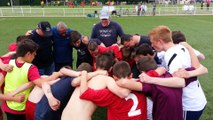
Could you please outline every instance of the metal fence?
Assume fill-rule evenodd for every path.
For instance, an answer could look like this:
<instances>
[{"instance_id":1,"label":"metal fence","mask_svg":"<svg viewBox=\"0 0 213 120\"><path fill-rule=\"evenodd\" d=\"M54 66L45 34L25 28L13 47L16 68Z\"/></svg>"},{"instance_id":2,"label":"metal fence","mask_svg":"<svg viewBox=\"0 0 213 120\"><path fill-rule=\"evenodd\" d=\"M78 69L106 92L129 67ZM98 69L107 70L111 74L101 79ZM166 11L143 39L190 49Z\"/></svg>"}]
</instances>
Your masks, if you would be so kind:
<instances>
[{"instance_id":1,"label":"metal fence","mask_svg":"<svg viewBox=\"0 0 213 120\"><path fill-rule=\"evenodd\" d=\"M18 7L14 7L12 8L0 8L0 17L96 17L98 16L101 9L102 8L34 8L28 7L30 8ZM213 7L210 7L208 11L205 7L202 9L198 7L196 7L184 6L182 7L157 7L155 10L155 15L158 16L165 16L172 15L176 16L181 15L213 15ZM137 11L133 8L115 8L114 15L121 16L138 16L138 11ZM139 16L152 16L153 14L153 8L149 7L151 8L147 8L146 11L141 11L139 14ZM94 13L98 12L97 13L97 14Z\"/></svg>"}]
</instances>

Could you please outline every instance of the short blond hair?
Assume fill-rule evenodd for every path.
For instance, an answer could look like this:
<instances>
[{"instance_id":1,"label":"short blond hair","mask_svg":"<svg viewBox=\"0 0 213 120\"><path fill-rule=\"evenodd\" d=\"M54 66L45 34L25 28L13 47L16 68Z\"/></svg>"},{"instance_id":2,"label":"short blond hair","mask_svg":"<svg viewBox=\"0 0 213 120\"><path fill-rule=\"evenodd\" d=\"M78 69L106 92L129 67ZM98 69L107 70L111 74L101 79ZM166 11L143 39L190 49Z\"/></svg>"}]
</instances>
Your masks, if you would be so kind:
<instances>
[{"instance_id":1,"label":"short blond hair","mask_svg":"<svg viewBox=\"0 0 213 120\"><path fill-rule=\"evenodd\" d=\"M149 35L150 39L155 40L153 41L158 41L160 39L164 41L165 43L172 42L173 42L172 39L172 33L170 29L169 28L169 27L162 25L160 26L159 26L151 30L148 35Z\"/></svg>"}]
</instances>

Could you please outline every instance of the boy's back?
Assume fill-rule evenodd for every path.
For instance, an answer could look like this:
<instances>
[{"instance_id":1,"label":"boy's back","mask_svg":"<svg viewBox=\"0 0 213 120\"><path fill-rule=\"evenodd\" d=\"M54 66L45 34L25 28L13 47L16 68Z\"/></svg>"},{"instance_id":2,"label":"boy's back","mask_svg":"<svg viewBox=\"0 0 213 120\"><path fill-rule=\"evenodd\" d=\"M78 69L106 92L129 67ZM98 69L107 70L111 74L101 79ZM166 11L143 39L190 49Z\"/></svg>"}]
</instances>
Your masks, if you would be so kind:
<instances>
[{"instance_id":1,"label":"boy's back","mask_svg":"<svg viewBox=\"0 0 213 120\"><path fill-rule=\"evenodd\" d=\"M89 101L82 100L78 97L80 97L80 92L81 92L79 88L76 88L69 101L67 105L62 114L62 120L75 120L79 119L84 120L90 120L93 113L96 107L97 106L93 103ZM117 95L122 96L124 92L123 92L122 88L118 87L114 79L108 76L104 75L98 75L98 76L91 78L91 79L88 83L88 85L89 87L97 90L106 88L106 87L110 89L111 91ZM99 72L105 71L109 71L113 64L113 60L114 60L111 54L109 53L104 53L99 55L98 54L96 64L97 70L95 71L101 71Z\"/></svg>"},{"instance_id":2,"label":"boy's back","mask_svg":"<svg viewBox=\"0 0 213 120\"><path fill-rule=\"evenodd\" d=\"M63 112L61 120L90 120L92 115L96 108L96 105L90 101L80 99L80 90L78 86L74 91L68 103ZM97 75L99 76L94 77L88 82L88 86L91 88L98 90L103 89L107 87L107 83L110 81L114 81L111 77L102 75Z\"/></svg>"},{"instance_id":3,"label":"boy's back","mask_svg":"<svg viewBox=\"0 0 213 120\"><path fill-rule=\"evenodd\" d=\"M106 87L109 89L103 89L99 90L91 88L90 86L85 79L84 80L82 77L80 89L81 87L81 98L84 99L92 101L99 106L107 106L108 108L108 120L128 120L132 119L137 120L145 120L147 119L146 108L146 100L145 96L141 93L134 92L130 93L128 91L126 96L121 96L119 97L112 93L113 92L117 94L116 91L112 90L111 88L112 82L108 80L106 80L108 86ZM120 62L116 62L113 66L113 76L116 80L120 81L120 79L131 79L131 71L130 67L128 63L123 61L118 61ZM87 74L83 73L81 73L85 76ZM98 80L101 81L101 78ZM120 93L120 90L116 90L119 91Z\"/></svg>"}]
</instances>

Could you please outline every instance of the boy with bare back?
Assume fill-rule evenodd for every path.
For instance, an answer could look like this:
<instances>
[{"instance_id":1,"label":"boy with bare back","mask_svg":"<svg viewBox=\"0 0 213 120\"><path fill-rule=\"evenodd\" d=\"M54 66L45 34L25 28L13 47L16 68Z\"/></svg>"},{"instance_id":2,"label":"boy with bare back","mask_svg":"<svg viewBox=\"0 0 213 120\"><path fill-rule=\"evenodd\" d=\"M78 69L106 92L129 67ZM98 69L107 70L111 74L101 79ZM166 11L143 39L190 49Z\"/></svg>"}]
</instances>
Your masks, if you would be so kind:
<instances>
[{"instance_id":1,"label":"boy with bare back","mask_svg":"<svg viewBox=\"0 0 213 120\"><path fill-rule=\"evenodd\" d=\"M78 97L80 97L80 90L78 86L73 93L66 107L63 112L61 119L64 120L91 120L91 117L96 108L96 105L90 101L82 100ZM90 87L97 90L99 89L103 89L107 87L109 89L115 94L122 98L127 96L129 92L129 90L118 87L114 79L108 76L100 75L93 77L88 83L89 87ZM105 53L98 55L96 64L97 70L98 71L108 71L111 69L113 62L113 56L108 53Z\"/></svg>"},{"instance_id":2,"label":"boy with bare back","mask_svg":"<svg viewBox=\"0 0 213 120\"><path fill-rule=\"evenodd\" d=\"M145 95L141 92L131 92L127 97L123 98L123 99L114 94L107 89L95 90L89 87L87 83L88 83L86 78L87 74L86 72L82 72L82 76L80 88L81 94L80 98L92 101L94 103L99 106L107 106L108 116L108 120L147 120L147 110L146 99ZM114 79L131 79L131 75L132 76L130 67L128 63L124 61L119 61L118 63L117 61L113 67L113 75Z\"/></svg>"}]
</instances>

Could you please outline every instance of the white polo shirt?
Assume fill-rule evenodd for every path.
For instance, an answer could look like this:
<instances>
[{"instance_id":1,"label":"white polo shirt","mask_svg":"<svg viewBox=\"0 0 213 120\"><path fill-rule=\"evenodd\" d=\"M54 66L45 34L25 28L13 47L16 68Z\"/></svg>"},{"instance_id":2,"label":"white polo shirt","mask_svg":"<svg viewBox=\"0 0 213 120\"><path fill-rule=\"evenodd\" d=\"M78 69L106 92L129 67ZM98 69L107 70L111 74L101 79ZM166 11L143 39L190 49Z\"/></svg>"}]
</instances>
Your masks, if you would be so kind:
<instances>
[{"instance_id":1,"label":"white polo shirt","mask_svg":"<svg viewBox=\"0 0 213 120\"><path fill-rule=\"evenodd\" d=\"M198 80L192 82L187 86L184 88L183 89L182 101L183 103L183 110L186 111L198 111L202 110L205 106L207 102L203 91L200 84ZM191 67L191 58L188 50L183 46L178 44L173 47L172 47L165 52L165 56L164 57L165 63L167 66L166 70L167 69L170 73L172 73L180 68L184 68ZM173 55L173 54L177 54L172 61L168 67L168 65L170 60Z\"/></svg>"}]
</instances>

